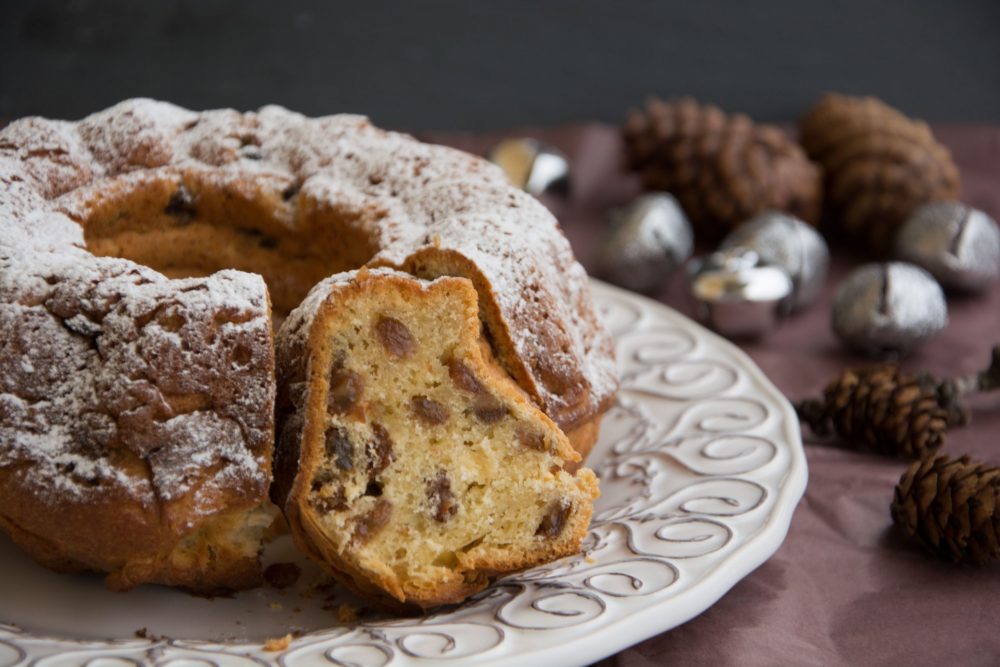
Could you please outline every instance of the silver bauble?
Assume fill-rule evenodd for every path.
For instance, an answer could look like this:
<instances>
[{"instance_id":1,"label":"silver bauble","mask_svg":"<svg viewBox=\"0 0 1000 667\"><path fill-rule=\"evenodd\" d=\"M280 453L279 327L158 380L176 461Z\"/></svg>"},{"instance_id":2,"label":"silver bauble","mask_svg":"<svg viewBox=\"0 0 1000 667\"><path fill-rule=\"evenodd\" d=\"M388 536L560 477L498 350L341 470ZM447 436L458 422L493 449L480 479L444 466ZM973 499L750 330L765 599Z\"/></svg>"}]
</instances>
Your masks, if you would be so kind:
<instances>
[{"instance_id":1,"label":"silver bauble","mask_svg":"<svg viewBox=\"0 0 1000 667\"><path fill-rule=\"evenodd\" d=\"M896 256L928 270L945 288L970 291L982 290L995 281L1000 273L1000 232L995 221L987 214L958 202L934 202L923 206L912 215L898 232L895 243Z\"/></svg>"},{"instance_id":2,"label":"silver bauble","mask_svg":"<svg viewBox=\"0 0 1000 667\"><path fill-rule=\"evenodd\" d=\"M865 264L851 273L840 285L835 296L832 311L832 325L836 334L849 346L869 354L903 353L931 338L947 325L947 307L942 289L929 273L914 265L901 262Z\"/></svg>"},{"instance_id":3,"label":"silver bauble","mask_svg":"<svg viewBox=\"0 0 1000 667\"><path fill-rule=\"evenodd\" d=\"M513 184L535 196L551 191L558 192L566 192L569 187L569 163L565 155L557 149L530 138L511 138L500 142L488 153L488 158L502 169Z\"/></svg>"},{"instance_id":4,"label":"silver bauble","mask_svg":"<svg viewBox=\"0 0 1000 667\"><path fill-rule=\"evenodd\" d=\"M626 208L610 212L611 229L598 254L597 261L598 273L612 282L635 291L648 292L662 285L669 274L690 258L693 246L693 232L686 216L674 197L665 193L652 193L641 196Z\"/></svg>"},{"instance_id":5,"label":"silver bauble","mask_svg":"<svg viewBox=\"0 0 1000 667\"><path fill-rule=\"evenodd\" d=\"M792 280L781 267L765 265L753 250L741 246L714 253L706 258L693 262L690 268L690 289L696 303L696 315L700 321L729 338L747 338L758 337L771 330L789 309L793 286Z\"/></svg>"},{"instance_id":6,"label":"silver bauble","mask_svg":"<svg viewBox=\"0 0 1000 667\"><path fill-rule=\"evenodd\" d=\"M766 211L736 228L723 241L719 249L724 250L739 246L750 248L756 252L762 262L783 268L792 279L794 289L791 304L793 309L800 309L812 303L820 293L825 282L830 261L830 254L826 242L814 227L790 215L775 211Z\"/></svg>"}]
</instances>

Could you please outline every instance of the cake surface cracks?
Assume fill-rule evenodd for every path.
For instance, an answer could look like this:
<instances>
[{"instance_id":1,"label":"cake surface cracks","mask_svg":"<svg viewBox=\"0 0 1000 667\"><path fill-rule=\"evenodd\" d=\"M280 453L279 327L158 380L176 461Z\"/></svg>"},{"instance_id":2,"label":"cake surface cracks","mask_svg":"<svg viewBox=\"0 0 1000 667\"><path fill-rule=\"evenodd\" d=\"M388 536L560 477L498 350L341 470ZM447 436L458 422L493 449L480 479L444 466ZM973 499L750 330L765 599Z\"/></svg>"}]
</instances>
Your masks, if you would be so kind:
<instances>
[{"instance_id":1,"label":"cake surface cracks","mask_svg":"<svg viewBox=\"0 0 1000 667\"><path fill-rule=\"evenodd\" d=\"M219 374L212 368L216 359L231 358L233 365L265 362L255 350L268 335L260 278L231 272L171 285L151 271L136 268L121 273L112 261L99 260L89 270L74 259L49 255L31 258L20 267L14 255L4 262L0 282L0 328L9 335L0 343L1 356L18 362L0 367L0 405L4 405L0 433L6 445L0 452L0 467L31 464L22 480L44 501L51 493L64 500L66 493L82 498L107 491L100 488L110 483L147 505L187 494L193 483L201 482L199 471L218 464L217 483L223 487L241 481L263 489L268 482L269 466L262 458L269 435L267 421L259 418L256 407L274 399L270 383L259 380L229 387L221 386ZM196 513L212 512L212 484L201 490L191 509ZM30 302L16 299L9 277L29 285ZM109 448L132 453L136 459L112 463L106 455ZM222 308L232 311L233 321L206 321Z\"/></svg>"},{"instance_id":2,"label":"cake surface cracks","mask_svg":"<svg viewBox=\"0 0 1000 667\"><path fill-rule=\"evenodd\" d=\"M165 103L139 100L126 102L74 124L34 119L11 124L0 146L15 146L28 171L47 183L46 194L57 197L55 209L90 228L103 227L94 220L96 189L106 194L109 180L124 188L149 188L149 180L176 179L211 196L218 194L251 203L255 216L271 220L254 222L265 243L277 241L279 255L288 238L305 237L322 246L323 234L307 237L325 225L362 242L364 252L346 258L341 247L326 247L327 260L284 300L287 312L324 275L366 264L392 266L430 279L442 272L474 272L473 281L496 307L486 310L494 338L513 347L501 360L563 428L570 429L606 407L616 387L609 341L594 319L585 275L551 215L531 197L509 186L500 170L485 161L452 149L419 143L406 136L376 129L364 117L344 115L310 119L273 105L245 115L229 110L194 113ZM50 161L23 157L38 150L58 157L63 169L49 169ZM448 261L420 261L429 248L448 255ZM38 141L39 124L44 124L49 139ZM100 240L96 230L88 240Z\"/></svg>"}]
</instances>

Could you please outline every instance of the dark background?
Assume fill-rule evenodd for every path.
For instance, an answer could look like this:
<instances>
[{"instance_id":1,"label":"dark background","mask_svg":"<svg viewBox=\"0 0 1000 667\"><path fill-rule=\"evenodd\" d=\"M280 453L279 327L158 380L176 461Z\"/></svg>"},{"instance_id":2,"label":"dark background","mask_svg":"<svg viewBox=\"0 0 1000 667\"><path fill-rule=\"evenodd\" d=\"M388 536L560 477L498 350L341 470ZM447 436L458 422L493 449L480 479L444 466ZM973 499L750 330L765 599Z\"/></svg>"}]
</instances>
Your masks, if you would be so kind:
<instances>
[{"instance_id":1,"label":"dark background","mask_svg":"<svg viewBox=\"0 0 1000 667\"><path fill-rule=\"evenodd\" d=\"M471 130L583 120L620 121L626 109L642 102L647 95L691 95L766 121L792 121L825 90L875 94L912 115L936 121L1000 121L1000 1L784 1L767 2L671 0L655 2L614 2L610 0L476 2L456 0L437 2L230 2L219 0L20 2L0 0L0 119L35 114L74 119L130 96L152 96L195 108L231 106L244 110L275 102L312 115L346 111L369 114L379 125L414 130Z\"/></svg>"}]
</instances>

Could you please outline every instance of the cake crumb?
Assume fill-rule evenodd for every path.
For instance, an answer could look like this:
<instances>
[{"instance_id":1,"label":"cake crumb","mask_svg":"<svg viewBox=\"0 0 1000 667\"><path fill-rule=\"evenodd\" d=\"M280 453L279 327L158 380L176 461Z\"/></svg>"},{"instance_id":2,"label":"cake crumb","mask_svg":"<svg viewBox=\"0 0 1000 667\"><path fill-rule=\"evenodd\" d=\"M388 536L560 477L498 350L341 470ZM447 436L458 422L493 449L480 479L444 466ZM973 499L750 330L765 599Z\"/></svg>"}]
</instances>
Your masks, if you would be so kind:
<instances>
[{"instance_id":1,"label":"cake crumb","mask_svg":"<svg viewBox=\"0 0 1000 667\"><path fill-rule=\"evenodd\" d=\"M321 594L329 594L336 589L336 584L330 580L324 579L312 584L300 592L300 596L304 598L312 598Z\"/></svg>"},{"instance_id":2,"label":"cake crumb","mask_svg":"<svg viewBox=\"0 0 1000 667\"><path fill-rule=\"evenodd\" d=\"M270 602L268 606L269 606L270 609L275 610L279 610L283 609L283 605L281 603L277 602Z\"/></svg>"},{"instance_id":3,"label":"cake crumb","mask_svg":"<svg viewBox=\"0 0 1000 667\"><path fill-rule=\"evenodd\" d=\"M264 644L264 650L268 652L276 652L286 650L289 646L292 640L292 634L289 633L279 638L268 638Z\"/></svg>"},{"instance_id":4,"label":"cake crumb","mask_svg":"<svg viewBox=\"0 0 1000 667\"><path fill-rule=\"evenodd\" d=\"M353 605L345 602L339 605L337 609L337 617L339 622L344 623L350 623L356 621L359 616L359 609Z\"/></svg>"},{"instance_id":5,"label":"cake crumb","mask_svg":"<svg viewBox=\"0 0 1000 667\"><path fill-rule=\"evenodd\" d=\"M263 538L264 542L269 543L289 532L289 527L283 515L279 513L274 519L270 525L265 531Z\"/></svg>"},{"instance_id":6,"label":"cake crumb","mask_svg":"<svg viewBox=\"0 0 1000 667\"><path fill-rule=\"evenodd\" d=\"M596 559L589 555L584 556L584 561L589 564L593 564L597 562Z\"/></svg>"}]
</instances>

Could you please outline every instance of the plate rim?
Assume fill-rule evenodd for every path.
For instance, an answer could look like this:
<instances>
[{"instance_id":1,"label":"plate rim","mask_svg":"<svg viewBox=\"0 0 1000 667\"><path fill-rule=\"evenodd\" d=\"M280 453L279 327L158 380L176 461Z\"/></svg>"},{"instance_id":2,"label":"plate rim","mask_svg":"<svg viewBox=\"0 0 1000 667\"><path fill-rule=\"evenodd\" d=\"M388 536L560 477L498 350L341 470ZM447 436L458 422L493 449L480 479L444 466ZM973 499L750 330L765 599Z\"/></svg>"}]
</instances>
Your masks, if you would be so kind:
<instances>
[{"instance_id":1,"label":"plate rim","mask_svg":"<svg viewBox=\"0 0 1000 667\"><path fill-rule=\"evenodd\" d=\"M748 354L733 343L668 305L590 277L590 286L595 293L606 293L619 300L636 303L640 310L659 310L670 320L679 321L693 333L729 354L754 381L757 387L766 390L780 413L782 443L788 447L789 466L775 488L776 500L761 527L693 586L659 603L637 610L599 626L568 644L559 643L543 648L531 648L502 655L470 656L472 662L483 667L513 667L525 660L543 661L551 667L577 665L581 656L586 654L586 662L595 662L677 627L699 616L713 606L730 590L773 556L785 541L796 509L807 488L808 469L798 416L789 400ZM212 648L212 652L280 665L291 652L328 638L331 628L309 631L296 638L286 650L273 653L262 652L262 642L242 640L227 642L176 638L144 639L119 638L104 640L69 638L27 631L15 625L0 623L0 629L33 643L50 644L55 651L37 655L16 643L11 646L21 652L12 665L31 664L39 659L85 650L153 649L165 645Z\"/></svg>"},{"instance_id":2,"label":"plate rim","mask_svg":"<svg viewBox=\"0 0 1000 667\"><path fill-rule=\"evenodd\" d=\"M591 286L624 299L649 304L656 308L667 310L672 317L682 319L700 335L724 349L740 362L742 370L748 371L760 385L772 392L781 411L784 434L789 440L790 465L777 489L778 500L761 529L725 559L729 562L728 573L737 572L725 578L717 567L695 586L677 594L663 604L645 608L595 629L585 637L574 641L574 653L578 654L593 646L595 650L592 662L604 659L646 640L669 631L696 618L713 606L735 586L770 559L785 541L796 509L807 488L808 468L798 416L791 403L749 355L733 342L714 332L669 305L591 277ZM527 659L542 659L551 667L570 667L581 663L569 659L562 645L482 662L481 667L514 667L516 661ZM700 600L697 604L687 606L682 618L668 620L660 629L651 632L641 621L664 616L662 607L673 605L679 606L690 599ZM705 589L710 584L710 595L705 595ZM630 629L636 626L644 628L640 630ZM612 632L627 627L624 632ZM615 639L608 641L608 634Z\"/></svg>"}]
</instances>

